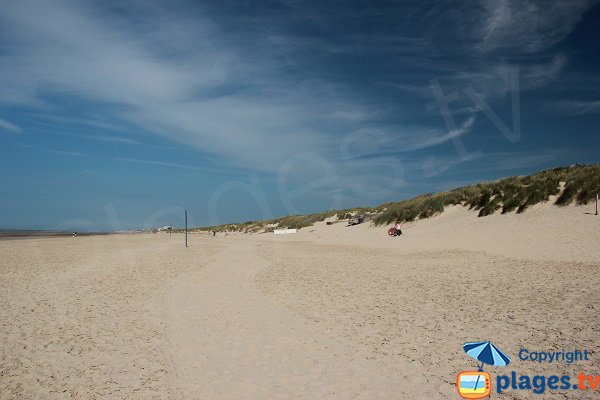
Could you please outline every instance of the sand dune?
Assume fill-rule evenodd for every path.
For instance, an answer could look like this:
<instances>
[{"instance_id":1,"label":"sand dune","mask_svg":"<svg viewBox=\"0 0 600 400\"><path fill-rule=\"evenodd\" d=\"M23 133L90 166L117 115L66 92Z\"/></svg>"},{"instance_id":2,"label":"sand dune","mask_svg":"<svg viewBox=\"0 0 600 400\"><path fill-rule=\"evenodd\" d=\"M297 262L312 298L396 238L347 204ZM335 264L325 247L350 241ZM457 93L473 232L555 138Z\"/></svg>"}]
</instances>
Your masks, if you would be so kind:
<instances>
[{"instance_id":1,"label":"sand dune","mask_svg":"<svg viewBox=\"0 0 600 400\"><path fill-rule=\"evenodd\" d=\"M319 224L286 237L265 234L220 236L190 235L191 247L184 249L180 235L152 234L0 241L0 335L3 345L0 355L0 398L35 398L288 399L457 398L453 381L460 370L475 368L474 361L462 352L461 343L472 340L491 340L513 357L514 369L524 374L599 373L598 319L600 251L598 236L600 220L583 208L537 205L522 215L496 215L484 218L457 206L432 219L406 224L402 238L388 238L384 227L331 225ZM591 361L548 365L518 361L516 355L521 347L545 351L583 349L592 350ZM533 398L530 392L510 391L504 398ZM555 398L559 393L548 392L535 398ZM581 392L583 398L593 398L594 392Z\"/></svg>"}]
</instances>

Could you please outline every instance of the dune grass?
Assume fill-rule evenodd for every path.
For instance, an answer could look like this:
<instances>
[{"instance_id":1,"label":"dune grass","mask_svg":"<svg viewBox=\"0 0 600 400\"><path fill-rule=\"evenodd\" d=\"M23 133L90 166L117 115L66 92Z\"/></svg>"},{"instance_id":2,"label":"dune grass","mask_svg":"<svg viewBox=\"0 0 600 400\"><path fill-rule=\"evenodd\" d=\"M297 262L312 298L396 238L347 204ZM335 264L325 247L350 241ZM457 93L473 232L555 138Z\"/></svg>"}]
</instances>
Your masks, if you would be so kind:
<instances>
[{"instance_id":1,"label":"dune grass","mask_svg":"<svg viewBox=\"0 0 600 400\"><path fill-rule=\"evenodd\" d=\"M548 201L551 196L560 195L554 204L562 206L574 203L581 205L591 202L600 191L600 164L586 166L580 165L568 167L562 167L544 171L528 176L509 177L495 182L475 184L450 191L434 194L426 194L407 200L385 204L380 207L382 210L374 221L376 225L387 224L398 220L405 222L430 217L443 211L446 206L461 204L472 210L478 211L478 216L483 217L497 212L506 213L514 211L521 214L529 207L538 203ZM561 193L561 182L565 187Z\"/></svg>"},{"instance_id":2,"label":"dune grass","mask_svg":"<svg viewBox=\"0 0 600 400\"><path fill-rule=\"evenodd\" d=\"M302 229L333 216L340 220L347 219L356 214L377 214L372 223L376 225L390 224L396 221L407 222L430 217L443 212L446 206L461 205L478 212L478 216L482 217L499 212L503 214L511 212L523 213L529 206L548 201L551 196L558 196L554 204L561 206L572 204L584 205L595 199L596 193L600 193L600 164L593 165L577 165L546 170L532 175L509 177L493 182L475 184L440 193L429 193L402 201L386 203L376 207L363 207L340 210L331 210L314 214L285 216L268 221L250 221L242 223L195 228L191 231L206 231L251 233L270 232L278 228Z\"/></svg>"},{"instance_id":3,"label":"dune grass","mask_svg":"<svg viewBox=\"0 0 600 400\"><path fill-rule=\"evenodd\" d=\"M328 211L314 214L302 215L293 215L280 217L272 220L258 221L250 221L242 223L203 227L197 228L193 228L192 231L199 231L212 232L210 231L223 232L255 233L264 231L271 232L277 228L281 228L298 229L311 226L316 222L324 221L327 218L335 216L340 217L339 213L343 213L343 211L335 210Z\"/></svg>"}]
</instances>

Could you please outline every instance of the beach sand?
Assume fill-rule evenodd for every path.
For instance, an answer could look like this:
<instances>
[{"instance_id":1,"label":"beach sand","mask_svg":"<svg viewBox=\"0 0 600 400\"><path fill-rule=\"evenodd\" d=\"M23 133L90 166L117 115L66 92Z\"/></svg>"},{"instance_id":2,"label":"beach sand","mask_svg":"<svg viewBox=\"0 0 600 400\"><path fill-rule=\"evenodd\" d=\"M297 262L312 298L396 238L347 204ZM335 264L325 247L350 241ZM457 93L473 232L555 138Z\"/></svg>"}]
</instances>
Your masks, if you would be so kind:
<instances>
[{"instance_id":1,"label":"beach sand","mask_svg":"<svg viewBox=\"0 0 600 400\"><path fill-rule=\"evenodd\" d=\"M317 224L292 235L257 234L217 236L190 234L190 248L184 248L182 234L140 234L0 241L0 399L104 399L384 399L457 398L455 382L457 372L476 369L476 362L462 351L464 341L490 340L513 358L508 367L485 367L494 376L505 373L559 375L600 374L600 323L598 319L600 270L600 217L587 214L589 207L555 207L543 203L520 215L495 215L483 218L461 207L450 207L443 215L405 225L402 237L387 237L386 227ZM521 348L533 351L590 350L588 362L542 364L517 359ZM599 392L548 391L543 395L510 389L495 398L597 398Z\"/></svg>"}]
</instances>

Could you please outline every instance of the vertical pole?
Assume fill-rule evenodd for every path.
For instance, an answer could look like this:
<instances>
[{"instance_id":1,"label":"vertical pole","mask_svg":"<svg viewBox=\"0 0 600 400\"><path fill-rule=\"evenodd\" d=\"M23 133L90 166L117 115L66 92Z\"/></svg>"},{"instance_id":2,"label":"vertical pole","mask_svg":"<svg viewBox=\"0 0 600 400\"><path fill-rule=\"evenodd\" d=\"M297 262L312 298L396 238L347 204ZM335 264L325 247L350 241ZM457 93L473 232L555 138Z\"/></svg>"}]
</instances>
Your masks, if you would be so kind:
<instances>
[{"instance_id":1,"label":"vertical pole","mask_svg":"<svg viewBox=\"0 0 600 400\"><path fill-rule=\"evenodd\" d=\"M596 210L595 215L598 215L598 204L599 196L600 195L596 194Z\"/></svg>"},{"instance_id":2,"label":"vertical pole","mask_svg":"<svg viewBox=\"0 0 600 400\"><path fill-rule=\"evenodd\" d=\"M185 246L187 249L188 245L188 223L187 214L187 210L185 210Z\"/></svg>"}]
</instances>

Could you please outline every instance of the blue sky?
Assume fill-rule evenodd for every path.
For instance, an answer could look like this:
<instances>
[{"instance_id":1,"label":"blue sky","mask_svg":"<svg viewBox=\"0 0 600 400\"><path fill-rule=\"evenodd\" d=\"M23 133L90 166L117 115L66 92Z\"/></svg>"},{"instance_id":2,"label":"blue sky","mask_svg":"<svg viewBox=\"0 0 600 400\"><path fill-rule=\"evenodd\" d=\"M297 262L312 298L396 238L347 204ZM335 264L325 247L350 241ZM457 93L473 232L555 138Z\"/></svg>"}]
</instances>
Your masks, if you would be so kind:
<instances>
[{"instance_id":1,"label":"blue sky","mask_svg":"<svg viewBox=\"0 0 600 400\"><path fill-rule=\"evenodd\" d=\"M270 218L282 215L380 203L510 175L524 174L555 166L599 162L600 77L598 73L600 5L593 1L253 1L2 1L0 21L0 228L114 230L171 224L182 226L183 209L188 209L193 226Z\"/></svg>"}]
</instances>

